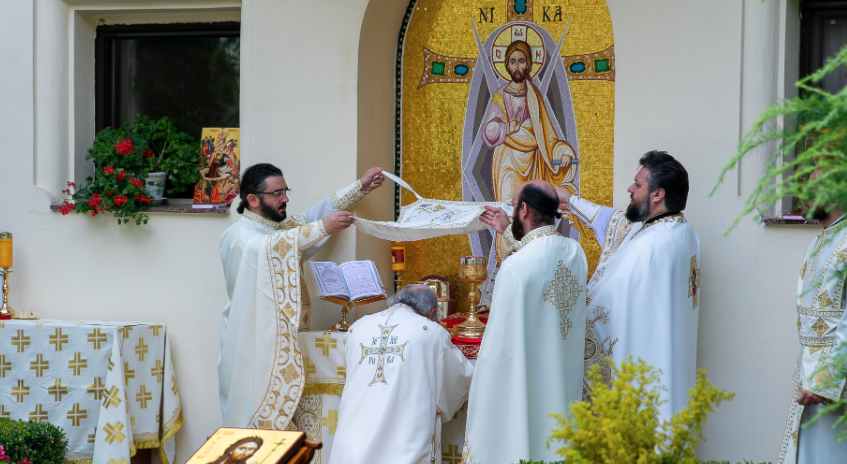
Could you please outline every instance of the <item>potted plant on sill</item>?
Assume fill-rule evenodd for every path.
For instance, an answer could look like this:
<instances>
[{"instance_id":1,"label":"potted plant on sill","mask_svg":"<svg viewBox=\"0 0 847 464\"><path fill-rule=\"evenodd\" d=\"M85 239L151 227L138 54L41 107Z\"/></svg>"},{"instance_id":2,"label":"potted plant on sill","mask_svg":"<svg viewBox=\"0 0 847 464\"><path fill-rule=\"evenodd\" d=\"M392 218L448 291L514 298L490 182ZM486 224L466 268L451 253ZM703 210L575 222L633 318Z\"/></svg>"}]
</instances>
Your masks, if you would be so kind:
<instances>
[{"instance_id":1,"label":"potted plant on sill","mask_svg":"<svg viewBox=\"0 0 847 464\"><path fill-rule=\"evenodd\" d=\"M106 212L113 212L119 224L125 224L132 220L138 225L148 222L149 217L143 212L152 202L162 201L167 179L169 183L168 193L184 189L196 183L200 172L205 163L200 157L200 144L189 135L178 131L171 120L165 116L156 122L145 116L138 115L135 119L116 129L107 128L99 132L85 158L94 162L95 172L79 187L70 181L64 193L71 195L73 202L65 200L61 208L62 215L72 212L95 215Z\"/></svg>"}]
</instances>

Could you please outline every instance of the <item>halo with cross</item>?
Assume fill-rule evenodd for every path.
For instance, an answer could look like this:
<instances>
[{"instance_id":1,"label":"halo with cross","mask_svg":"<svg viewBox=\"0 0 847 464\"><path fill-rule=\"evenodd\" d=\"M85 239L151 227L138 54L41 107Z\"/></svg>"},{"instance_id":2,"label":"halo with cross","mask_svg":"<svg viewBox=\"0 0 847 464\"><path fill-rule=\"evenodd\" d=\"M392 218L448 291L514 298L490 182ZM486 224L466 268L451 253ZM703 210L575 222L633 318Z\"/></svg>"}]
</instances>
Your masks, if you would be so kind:
<instances>
[{"instance_id":1,"label":"halo with cross","mask_svg":"<svg viewBox=\"0 0 847 464\"><path fill-rule=\"evenodd\" d=\"M491 56L493 67L500 76L509 82L511 78L506 68L506 51L509 45L514 41L521 40L527 42L530 46L532 56L530 58L532 62L532 66L530 78L534 78L539 72L545 63L546 57L545 49L542 37L532 24L521 23L515 23L510 26L502 29L493 42Z\"/></svg>"}]
</instances>

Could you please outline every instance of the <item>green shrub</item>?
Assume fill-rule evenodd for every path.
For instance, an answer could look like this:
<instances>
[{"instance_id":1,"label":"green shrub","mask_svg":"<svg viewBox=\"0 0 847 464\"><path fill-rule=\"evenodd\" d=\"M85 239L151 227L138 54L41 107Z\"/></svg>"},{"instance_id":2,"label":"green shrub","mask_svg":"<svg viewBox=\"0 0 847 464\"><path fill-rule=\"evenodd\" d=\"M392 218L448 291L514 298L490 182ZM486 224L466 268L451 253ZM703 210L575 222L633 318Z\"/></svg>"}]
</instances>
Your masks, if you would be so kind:
<instances>
[{"instance_id":1,"label":"green shrub","mask_svg":"<svg viewBox=\"0 0 847 464\"><path fill-rule=\"evenodd\" d=\"M12 463L19 463L25 459L34 464L64 464L68 446L63 430L59 427L46 422L39 423L33 422L14 421L9 419L0 419L0 443L4 448L5 454L10 457Z\"/></svg>"}]
</instances>

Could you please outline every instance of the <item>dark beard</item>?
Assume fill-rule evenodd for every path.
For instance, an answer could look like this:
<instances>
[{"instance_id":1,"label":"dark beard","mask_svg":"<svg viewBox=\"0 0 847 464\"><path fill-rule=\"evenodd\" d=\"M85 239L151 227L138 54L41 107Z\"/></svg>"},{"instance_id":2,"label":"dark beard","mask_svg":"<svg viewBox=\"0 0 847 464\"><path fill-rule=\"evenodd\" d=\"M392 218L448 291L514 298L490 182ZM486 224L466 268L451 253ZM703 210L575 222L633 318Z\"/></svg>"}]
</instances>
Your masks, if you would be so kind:
<instances>
[{"instance_id":1,"label":"dark beard","mask_svg":"<svg viewBox=\"0 0 847 464\"><path fill-rule=\"evenodd\" d=\"M258 214L263 217L270 220L277 222L281 222L285 220L287 216L285 209L286 208L286 204L281 205L282 210L275 209L264 201L263 197L260 196L260 202Z\"/></svg>"},{"instance_id":2,"label":"dark beard","mask_svg":"<svg viewBox=\"0 0 847 464\"><path fill-rule=\"evenodd\" d=\"M632 202L627 208L625 214L626 218L631 222L641 222L648 218L650 212L649 203L649 194L644 196L641 202L637 203Z\"/></svg>"},{"instance_id":3,"label":"dark beard","mask_svg":"<svg viewBox=\"0 0 847 464\"><path fill-rule=\"evenodd\" d=\"M816 220L821 221L827 218L829 215L825 208L821 207L817 207L812 213L812 219Z\"/></svg>"},{"instance_id":4,"label":"dark beard","mask_svg":"<svg viewBox=\"0 0 847 464\"><path fill-rule=\"evenodd\" d=\"M518 70L513 71L507 68L507 70L513 82L518 84L522 83L525 79L526 75Z\"/></svg>"},{"instance_id":5,"label":"dark beard","mask_svg":"<svg viewBox=\"0 0 847 464\"><path fill-rule=\"evenodd\" d=\"M525 236L526 232L524 227L519 218L515 217L514 216L511 226L513 236L515 240L519 241Z\"/></svg>"}]
</instances>

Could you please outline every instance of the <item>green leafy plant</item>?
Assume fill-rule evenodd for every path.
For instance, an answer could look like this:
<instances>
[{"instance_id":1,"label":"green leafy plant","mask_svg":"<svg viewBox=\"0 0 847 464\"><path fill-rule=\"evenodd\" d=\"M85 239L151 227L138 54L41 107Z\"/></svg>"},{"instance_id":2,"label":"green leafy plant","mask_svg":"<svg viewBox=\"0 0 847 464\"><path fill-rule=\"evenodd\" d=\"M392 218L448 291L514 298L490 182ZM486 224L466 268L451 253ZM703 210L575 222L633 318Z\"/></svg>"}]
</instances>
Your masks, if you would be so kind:
<instances>
[{"instance_id":1,"label":"green leafy plant","mask_svg":"<svg viewBox=\"0 0 847 464\"><path fill-rule=\"evenodd\" d=\"M64 464L68 446L63 430L58 427L47 422L40 423L17 421L6 419L0 419L0 443L3 447L3 454L9 458L8 462L14 463L49 464Z\"/></svg>"},{"instance_id":2,"label":"green leafy plant","mask_svg":"<svg viewBox=\"0 0 847 464\"><path fill-rule=\"evenodd\" d=\"M847 87L834 94L817 87L825 77L847 63L847 47L845 47L822 68L797 83L801 95L766 109L740 143L738 151L723 169L718 182L718 186L729 171L736 167L743 158L761 150L765 151L770 158L766 171L747 200L740 218L764 207L771 207L787 195L791 195L800 205L808 205L807 218L817 208L822 207L830 211L836 208L847 210L847 114ZM810 174L817 169L822 169L823 174L815 179L808 180ZM786 122L781 126L777 124L780 120Z\"/></svg>"},{"instance_id":3,"label":"green leafy plant","mask_svg":"<svg viewBox=\"0 0 847 464\"><path fill-rule=\"evenodd\" d=\"M172 121L166 117L156 121L140 115L120 128L107 128L99 132L87 154L86 159L94 162L95 171L79 188L71 181L64 193L71 195L73 202L65 200L60 210L64 215L73 211L94 216L106 212L113 212L120 225L134 220L137 225L147 223L148 217L143 211L149 206L152 199L147 189L146 180L148 173L166 171L170 186L168 192L183 190L197 182L205 160L199 158L200 144L187 134L177 131ZM157 187L165 188L160 182Z\"/></svg>"},{"instance_id":4,"label":"green leafy plant","mask_svg":"<svg viewBox=\"0 0 847 464\"><path fill-rule=\"evenodd\" d=\"M698 441L703 439L702 429L708 414L723 401L731 400L735 394L718 389L707 381L705 371L698 369L695 387L690 392L688 407L676 412L670 420L659 423L658 407L665 402L660 397L659 371L642 360L633 361L631 356L618 367L611 359L607 360L612 371L612 380L610 389L603 382L597 366L593 366L590 373L591 401L575 403L571 405L572 419L560 414L553 414L560 428L554 431L549 441L560 441L565 444L556 452L566 457L566 462L578 464L694 464Z\"/></svg>"}]
</instances>

